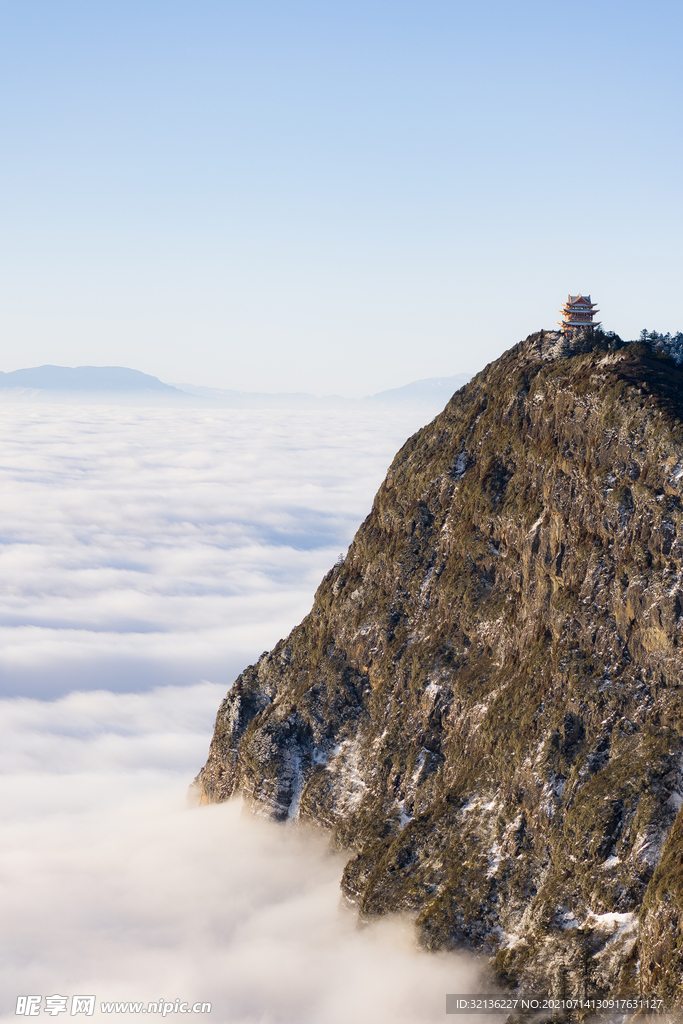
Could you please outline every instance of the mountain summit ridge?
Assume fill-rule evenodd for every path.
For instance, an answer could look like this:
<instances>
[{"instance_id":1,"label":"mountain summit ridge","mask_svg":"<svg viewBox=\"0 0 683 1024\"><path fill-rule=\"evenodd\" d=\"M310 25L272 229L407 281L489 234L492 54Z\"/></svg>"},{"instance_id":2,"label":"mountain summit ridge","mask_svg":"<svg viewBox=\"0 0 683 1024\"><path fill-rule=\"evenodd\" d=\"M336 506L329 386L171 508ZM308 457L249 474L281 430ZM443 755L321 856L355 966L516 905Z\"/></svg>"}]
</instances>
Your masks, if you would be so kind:
<instances>
[{"instance_id":1,"label":"mountain summit ridge","mask_svg":"<svg viewBox=\"0 0 683 1024\"><path fill-rule=\"evenodd\" d=\"M219 709L207 763L196 780L204 802L223 801L239 791L260 814L316 821L352 852L341 885L365 916L403 910L415 915L420 942L429 949L469 947L487 955L500 980L522 991L625 996L644 992L683 1003L683 871L681 856L683 789L683 369L650 347L593 331L569 337L540 331L512 348L457 392L440 415L410 438L397 455L347 553L324 577L305 620L237 679Z\"/></svg>"}]
</instances>

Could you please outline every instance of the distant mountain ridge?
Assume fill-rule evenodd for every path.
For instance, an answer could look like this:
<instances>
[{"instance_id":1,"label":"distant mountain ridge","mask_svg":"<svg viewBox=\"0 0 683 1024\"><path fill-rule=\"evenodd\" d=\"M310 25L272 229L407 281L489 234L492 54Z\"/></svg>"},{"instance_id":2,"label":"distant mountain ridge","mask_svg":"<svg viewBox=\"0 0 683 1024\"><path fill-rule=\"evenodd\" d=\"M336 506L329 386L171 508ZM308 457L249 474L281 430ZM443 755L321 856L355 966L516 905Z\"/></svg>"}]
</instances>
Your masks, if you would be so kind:
<instances>
[{"instance_id":1,"label":"distant mountain ridge","mask_svg":"<svg viewBox=\"0 0 683 1024\"><path fill-rule=\"evenodd\" d=\"M303 392L288 393L248 392L187 384L166 384L156 377L130 368L114 366L86 366L70 367L44 365L0 373L0 395L22 399L54 397L63 400L69 396L120 398L181 401L187 404L199 403L228 408L246 409L287 408L317 408L344 407L362 403L365 407L377 405L407 405L435 413L439 411L456 391L472 377L466 374L418 380L400 387L355 399L334 395L319 397Z\"/></svg>"},{"instance_id":2,"label":"distant mountain ridge","mask_svg":"<svg viewBox=\"0 0 683 1024\"><path fill-rule=\"evenodd\" d=\"M358 402L390 404L397 403L407 403L442 407L461 386L471 379L472 374L459 374L447 377L429 378L412 382L401 387L387 390L358 399L353 399L335 395L320 397L301 392L290 393L244 392L235 390L219 389L177 382L174 387L188 394L235 408L271 408L301 406L312 407L336 405L343 406Z\"/></svg>"},{"instance_id":3,"label":"distant mountain ridge","mask_svg":"<svg viewBox=\"0 0 683 1024\"><path fill-rule=\"evenodd\" d=\"M158 378L130 368L114 366L99 367L95 366L63 367L50 364L7 372L0 371L0 389L24 389L40 391L83 392L149 392L169 394L179 394L178 389L162 382Z\"/></svg>"},{"instance_id":4,"label":"distant mountain ridge","mask_svg":"<svg viewBox=\"0 0 683 1024\"><path fill-rule=\"evenodd\" d=\"M440 407L448 401L454 393L471 379L473 375L460 373L452 376L422 379L397 388L386 390L362 399L363 402L371 402L388 403L401 402L430 403L437 401L441 403Z\"/></svg>"}]
</instances>

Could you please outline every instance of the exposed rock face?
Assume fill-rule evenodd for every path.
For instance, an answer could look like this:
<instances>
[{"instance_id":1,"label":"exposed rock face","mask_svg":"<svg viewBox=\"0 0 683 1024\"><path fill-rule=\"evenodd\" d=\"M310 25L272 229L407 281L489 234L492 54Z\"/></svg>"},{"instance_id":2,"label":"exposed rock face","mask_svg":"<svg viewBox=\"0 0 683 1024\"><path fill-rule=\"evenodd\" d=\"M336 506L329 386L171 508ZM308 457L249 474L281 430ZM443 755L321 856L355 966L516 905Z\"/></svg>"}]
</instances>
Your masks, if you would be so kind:
<instances>
[{"instance_id":1,"label":"exposed rock face","mask_svg":"<svg viewBox=\"0 0 683 1024\"><path fill-rule=\"evenodd\" d=\"M220 708L207 764L198 777L206 801L221 801L240 791L261 811L279 819L300 815L331 829L338 843L355 851L344 873L343 890L366 915L406 909L416 914L421 941L429 948L468 946L491 956L501 979L539 992L656 993L683 1003L683 752L683 511L683 369L644 347L580 335L570 345L557 335L541 333L514 347L456 394L441 415L407 442L395 459L345 559L325 576L306 620L239 677Z\"/></svg>"}]
</instances>

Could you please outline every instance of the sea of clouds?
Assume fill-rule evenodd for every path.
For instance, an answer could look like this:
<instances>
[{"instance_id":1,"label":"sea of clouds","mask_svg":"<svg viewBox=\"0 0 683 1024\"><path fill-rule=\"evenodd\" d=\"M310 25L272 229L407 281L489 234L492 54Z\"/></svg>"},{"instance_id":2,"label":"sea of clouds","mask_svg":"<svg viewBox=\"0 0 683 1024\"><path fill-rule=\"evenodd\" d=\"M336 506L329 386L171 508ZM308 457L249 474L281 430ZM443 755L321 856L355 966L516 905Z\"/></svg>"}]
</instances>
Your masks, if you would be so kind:
<instances>
[{"instance_id":1,"label":"sea of clouds","mask_svg":"<svg viewBox=\"0 0 683 1024\"><path fill-rule=\"evenodd\" d=\"M208 410L35 403L0 405L0 895L3 954L0 972L0 1020L14 1020L18 995L97 995L96 1018L141 1019L137 1014L101 1014L100 1001L207 1001L213 1012L201 1018L233 1024L317 1024L438 1021L444 1016L445 992L472 991L478 973L474 962L462 956L429 956L416 951L408 922L394 920L363 928L340 904L339 883L344 858L330 852L324 835L254 820L235 803L206 809L187 806L187 786L205 759L217 705L237 673L306 614L321 576L349 544L396 449L419 424L409 412Z\"/></svg>"},{"instance_id":2,"label":"sea of clouds","mask_svg":"<svg viewBox=\"0 0 683 1024\"><path fill-rule=\"evenodd\" d=\"M394 452L409 432L400 414L188 409L4 403L0 413L0 693L46 696L83 688L135 691L163 684L230 679L292 627L308 609L320 578L350 541Z\"/></svg>"}]
</instances>

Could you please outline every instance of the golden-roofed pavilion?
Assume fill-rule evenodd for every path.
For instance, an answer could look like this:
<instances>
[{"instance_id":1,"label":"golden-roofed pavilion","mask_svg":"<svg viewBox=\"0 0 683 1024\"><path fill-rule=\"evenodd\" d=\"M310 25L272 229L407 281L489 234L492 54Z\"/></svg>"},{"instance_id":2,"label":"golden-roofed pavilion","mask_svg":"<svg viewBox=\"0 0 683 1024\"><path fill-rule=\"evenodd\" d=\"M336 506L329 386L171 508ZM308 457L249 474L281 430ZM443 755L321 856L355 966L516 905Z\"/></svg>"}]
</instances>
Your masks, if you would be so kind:
<instances>
[{"instance_id":1,"label":"golden-roofed pavilion","mask_svg":"<svg viewBox=\"0 0 683 1024\"><path fill-rule=\"evenodd\" d=\"M600 311L595 308L597 303L592 303L590 295L568 295L568 300L560 310L563 317L562 321L558 321L562 333L567 334L580 329L599 326L599 322L594 322L593 316Z\"/></svg>"}]
</instances>

